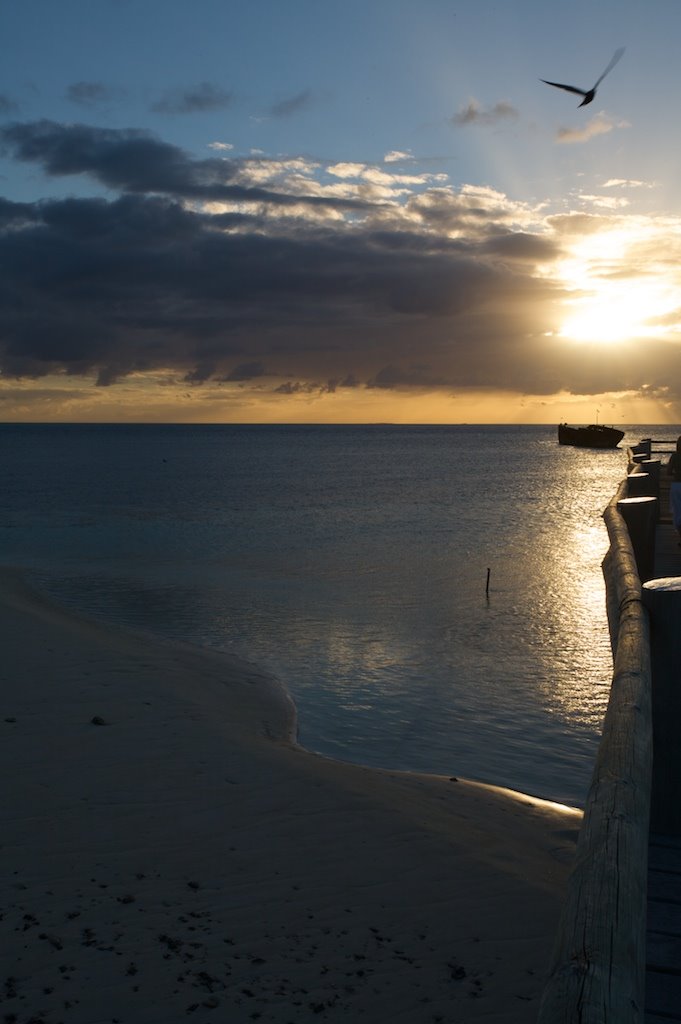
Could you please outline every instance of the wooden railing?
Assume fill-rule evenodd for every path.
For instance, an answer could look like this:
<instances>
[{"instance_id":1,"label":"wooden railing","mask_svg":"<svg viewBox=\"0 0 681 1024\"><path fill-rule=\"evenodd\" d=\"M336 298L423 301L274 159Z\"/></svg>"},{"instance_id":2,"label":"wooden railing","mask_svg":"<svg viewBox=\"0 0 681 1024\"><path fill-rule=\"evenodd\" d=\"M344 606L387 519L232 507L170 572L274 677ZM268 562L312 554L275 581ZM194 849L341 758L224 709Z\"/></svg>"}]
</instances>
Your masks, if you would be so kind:
<instances>
[{"instance_id":1,"label":"wooden railing","mask_svg":"<svg viewBox=\"0 0 681 1024\"><path fill-rule=\"evenodd\" d=\"M648 616L641 602L641 584L626 524L616 505L628 493L625 480L604 513L611 545L603 563L614 665L610 698L577 846L575 866L571 874L548 980L539 1011L538 1024L642 1024L644 1016L646 893L652 759L651 679Z\"/></svg>"},{"instance_id":2,"label":"wooden railing","mask_svg":"<svg viewBox=\"0 0 681 1024\"><path fill-rule=\"evenodd\" d=\"M676 439L669 440L648 438L643 440L629 450L637 454L645 454L647 458L654 457L660 455L670 454L676 450Z\"/></svg>"}]
</instances>

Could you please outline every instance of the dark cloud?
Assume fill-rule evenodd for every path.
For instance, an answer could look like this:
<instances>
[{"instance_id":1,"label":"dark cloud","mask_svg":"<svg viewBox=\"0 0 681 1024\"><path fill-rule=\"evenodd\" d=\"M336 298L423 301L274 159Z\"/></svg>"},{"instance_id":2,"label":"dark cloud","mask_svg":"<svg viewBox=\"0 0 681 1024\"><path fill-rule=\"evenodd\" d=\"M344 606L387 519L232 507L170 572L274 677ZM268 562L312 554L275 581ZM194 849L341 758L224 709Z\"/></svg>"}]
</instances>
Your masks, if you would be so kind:
<instances>
[{"instance_id":1,"label":"dark cloud","mask_svg":"<svg viewBox=\"0 0 681 1024\"><path fill-rule=\"evenodd\" d=\"M152 108L156 113L173 114L188 114L199 113L227 108L232 101L232 94L211 83L204 82L182 92L174 91L169 93L153 104Z\"/></svg>"},{"instance_id":2,"label":"dark cloud","mask_svg":"<svg viewBox=\"0 0 681 1024\"><path fill-rule=\"evenodd\" d=\"M320 392L322 389L319 384L312 382L302 382L298 381L294 382L289 381L280 385L273 389L276 394L288 395L307 394L314 394Z\"/></svg>"},{"instance_id":3,"label":"dark cloud","mask_svg":"<svg viewBox=\"0 0 681 1024\"><path fill-rule=\"evenodd\" d=\"M342 379L329 379L324 389L329 393L335 393L340 389L355 389L361 387L361 382L356 378L354 374L349 374L348 376Z\"/></svg>"},{"instance_id":4,"label":"dark cloud","mask_svg":"<svg viewBox=\"0 0 681 1024\"><path fill-rule=\"evenodd\" d=\"M216 363L212 360L206 360L198 362L185 376L184 379L187 383L198 384L204 383L214 376L216 369Z\"/></svg>"},{"instance_id":5,"label":"dark cloud","mask_svg":"<svg viewBox=\"0 0 681 1024\"><path fill-rule=\"evenodd\" d=\"M260 361L254 361L253 362L241 363L235 367L231 372L227 374L225 380L229 382L248 381L265 375L265 367Z\"/></svg>"},{"instance_id":6,"label":"dark cloud","mask_svg":"<svg viewBox=\"0 0 681 1024\"><path fill-rule=\"evenodd\" d=\"M87 174L113 191L109 198L45 200L37 203L0 202L0 371L8 376L37 378L56 371L90 375L102 386L111 386L131 372L170 371L198 387L209 381L263 387L263 378L274 378L278 394L324 396L342 388L409 389L503 388L530 393L628 388L655 367L660 380L675 379L675 348L655 343L619 359L612 348L579 352L556 338L556 318L565 294L549 273L562 238L571 239L575 221L556 218L553 235L522 230L529 213L490 189L419 187L395 200L382 178L376 200L354 201L352 187L343 183L344 198L323 195L324 173L302 185L296 161L291 172L304 196L282 179L281 192L261 186L272 167L236 159L194 160L182 150L145 133L38 122L0 127L0 137L9 153L54 175ZM214 213L218 199L240 206ZM242 203L257 196L258 206Z\"/></svg>"},{"instance_id":7,"label":"dark cloud","mask_svg":"<svg viewBox=\"0 0 681 1024\"><path fill-rule=\"evenodd\" d=\"M269 112L270 116L277 118L284 118L295 114L307 108L311 105L312 97L311 89L305 89L293 96L282 100L272 106Z\"/></svg>"},{"instance_id":8,"label":"dark cloud","mask_svg":"<svg viewBox=\"0 0 681 1024\"><path fill-rule=\"evenodd\" d=\"M493 125L505 120L516 120L519 115L517 110L509 103L505 101L501 101L486 109L475 100L471 99L468 104L452 117L452 122L457 125L464 126L475 124L488 125Z\"/></svg>"},{"instance_id":9,"label":"dark cloud","mask_svg":"<svg viewBox=\"0 0 681 1024\"><path fill-rule=\"evenodd\" d=\"M559 246L553 239L518 231L518 232L491 234L486 238L481 247L484 252L496 254L504 258L539 263L545 262L555 258L559 253Z\"/></svg>"},{"instance_id":10,"label":"dark cloud","mask_svg":"<svg viewBox=\"0 0 681 1024\"><path fill-rule=\"evenodd\" d=\"M34 204L26 203L14 203L0 197L0 229L11 226L18 227L34 221L41 218L37 208Z\"/></svg>"},{"instance_id":11,"label":"dark cloud","mask_svg":"<svg viewBox=\"0 0 681 1024\"><path fill-rule=\"evenodd\" d=\"M107 129L80 124L63 125L47 120L37 122L14 123L0 129L0 142L19 160L39 164L48 175L57 176L85 174L111 189L134 193L162 193L180 198L229 202L264 202L287 206L305 203L314 206L336 206L340 209L367 208L366 202L311 195L292 195L235 182L240 170L239 161L222 158L195 160L180 148L159 139L150 133L135 129Z\"/></svg>"},{"instance_id":12,"label":"dark cloud","mask_svg":"<svg viewBox=\"0 0 681 1024\"><path fill-rule=\"evenodd\" d=\"M256 219L253 231L216 231L211 217L162 196L125 195L115 200L73 199L30 204L2 203L0 241L0 364L6 374L36 376L59 369L74 373L95 372L104 386L133 371L173 366L195 383L214 378L245 381L269 373L287 377L292 366L302 382L324 380L346 388L371 379L375 387L450 380L464 376L466 333L455 318L476 315L492 296L513 293L514 276L474 258L464 258L436 240L424 250L422 235L405 232L401 247L392 244L392 236L359 225L353 230L294 222L285 234L266 235ZM433 370L415 370L410 351L416 341L435 357ZM385 365L408 366L408 378L387 377Z\"/></svg>"},{"instance_id":13,"label":"dark cloud","mask_svg":"<svg viewBox=\"0 0 681 1024\"><path fill-rule=\"evenodd\" d=\"M80 106L93 107L112 101L120 95L120 90L115 89L100 82L92 81L80 81L70 85L67 90L67 98L72 102Z\"/></svg>"},{"instance_id":14,"label":"dark cloud","mask_svg":"<svg viewBox=\"0 0 681 1024\"><path fill-rule=\"evenodd\" d=\"M367 387L372 388L395 389L410 389L415 387L430 389L446 385L446 381L434 375L430 367L422 365L413 365L408 367L389 365L384 367L373 377L367 381Z\"/></svg>"},{"instance_id":15,"label":"dark cloud","mask_svg":"<svg viewBox=\"0 0 681 1024\"><path fill-rule=\"evenodd\" d=\"M463 241L458 242L460 249L465 249L467 237L471 236L477 241L482 230L492 234L499 230L500 220L505 229L507 214L505 197L496 196L483 189L454 194L450 188L431 188L427 192L417 194L408 200L407 207L409 212L419 217L423 223L437 229L445 238L450 234L461 234Z\"/></svg>"}]
</instances>

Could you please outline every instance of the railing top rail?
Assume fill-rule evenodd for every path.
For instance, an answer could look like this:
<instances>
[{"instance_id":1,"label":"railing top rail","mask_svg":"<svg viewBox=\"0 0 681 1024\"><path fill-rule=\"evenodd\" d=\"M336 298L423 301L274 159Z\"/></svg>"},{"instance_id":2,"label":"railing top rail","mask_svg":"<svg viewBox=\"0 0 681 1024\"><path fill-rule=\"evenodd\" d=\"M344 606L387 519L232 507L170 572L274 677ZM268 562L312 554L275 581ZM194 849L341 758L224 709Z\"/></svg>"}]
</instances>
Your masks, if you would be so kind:
<instances>
[{"instance_id":1,"label":"railing top rail","mask_svg":"<svg viewBox=\"0 0 681 1024\"><path fill-rule=\"evenodd\" d=\"M677 443L676 439L671 440L667 439L661 439L645 438L634 445L630 446L629 450L637 454L648 452L649 456L668 455L676 451L676 447Z\"/></svg>"},{"instance_id":2,"label":"railing top rail","mask_svg":"<svg viewBox=\"0 0 681 1024\"><path fill-rule=\"evenodd\" d=\"M669 447L673 450L675 450L677 442L677 438L644 438L641 443L646 443L657 446L663 445Z\"/></svg>"}]
</instances>

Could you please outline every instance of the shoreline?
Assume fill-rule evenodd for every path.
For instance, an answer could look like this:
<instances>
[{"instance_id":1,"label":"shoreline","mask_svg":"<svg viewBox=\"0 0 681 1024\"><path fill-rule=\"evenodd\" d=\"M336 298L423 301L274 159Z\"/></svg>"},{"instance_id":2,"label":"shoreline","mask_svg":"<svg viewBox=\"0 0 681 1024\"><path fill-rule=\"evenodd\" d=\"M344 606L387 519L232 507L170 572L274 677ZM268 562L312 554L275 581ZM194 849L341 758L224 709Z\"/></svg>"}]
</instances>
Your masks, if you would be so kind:
<instances>
[{"instance_id":1,"label":"shoreline","mask_svg":"<svg viewBox=\"0 0 681 1024\"><path fill-rule=\"evenodd\" d=\"M295 706L283 687L255 666L217 651L164 642L79 619L30 590L17 572L0 574L0 620L4 778L8 781L2 856L4 948L12 950L1 995L3 1019L128 1024L221 1019L270 1022L385 1020L530 1022L536 1017L582 812L482 783L357 766L308 752L295 742Z\"/></svg>"}]
</instances>

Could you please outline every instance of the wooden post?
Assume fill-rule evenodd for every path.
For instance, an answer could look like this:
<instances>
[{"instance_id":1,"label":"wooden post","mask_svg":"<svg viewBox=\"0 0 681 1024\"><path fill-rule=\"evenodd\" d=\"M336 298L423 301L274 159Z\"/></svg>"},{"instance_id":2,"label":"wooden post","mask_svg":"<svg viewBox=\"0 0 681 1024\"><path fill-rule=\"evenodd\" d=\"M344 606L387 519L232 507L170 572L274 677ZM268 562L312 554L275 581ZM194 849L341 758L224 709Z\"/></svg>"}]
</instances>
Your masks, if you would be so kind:
<instances>
[{"instance_id":1,"label":"wooden post","mask_svg":"<svg viewBox=\"0 0 681 1024\"><path fill-rule=\"evenodd\" d=\"M661 461L658 459L651 459L649 458L639 463L644 472L650 475L654 489L650 492L659 499L660 493L660 481ZM657 514L659 519L659 507Z\"/></svg>"},{"instance_id":2,"label":"wooden post","mask_svg":"<svg viewBox=\"0 0 681 1024\"><path fill-rule=\"evenodd\" d=\"M643 1024L646 951L646 892L651 760L650 664L647 614L641 603L641 588L628 530L618 510L619 496L625 491L624 481L604 514L611 545L603 565L610 607L618 616L614 625L615 661L610 699L579 838L574 868L570 880L548 980L539 1010L538 1024Z\"/></svg>"},{"instance_id":3,"label":"wooden post","mask_svg":"<svg viewBox=\"0 0 681 1024\"><path fill-rule=\"evenodd\" d=\"M639 577L642 582L651 578L654 574L655 534L659 501L656 497L648 496L624 498L617 501L617 509L626 523L634 552Z\"/></svg>"},{"instance_id":4,"label":"wooden post","mask_svg":"<svg viewBox=\"0 0 681 1024\"><path fill-rule=\"evenodd\" d=\"M651 804L651 831L678 837L681 833L681 576L649 580L642 588L642 600L650 615L653 740L653 772Z\"/></svg>"},{"instance_id":5,"label":"wooden post","mask_svg":"<svg viewBox=\"0 0 681 1024\"><path fill-rule=\"evenodd\" d=\"M628 475L626 479L627 483L627 497L654 496L653 483L650 475L646 473L633 472Z\"/></svg>"}]
</instances>

